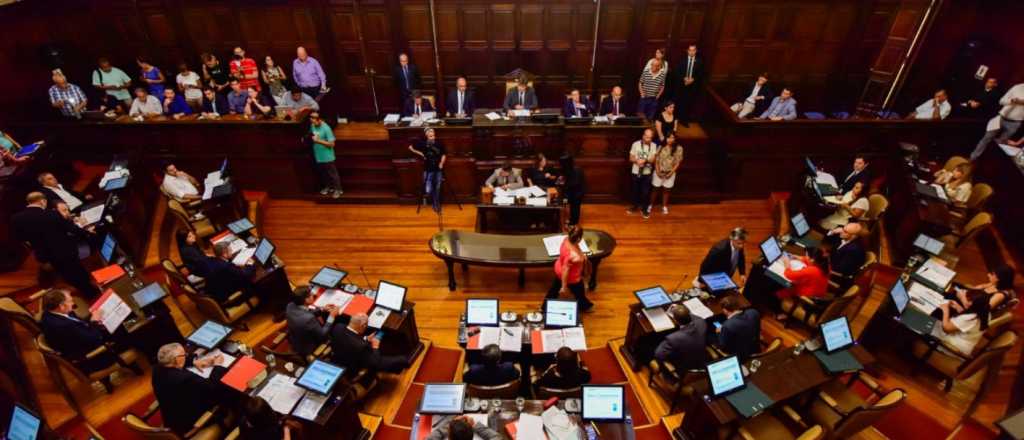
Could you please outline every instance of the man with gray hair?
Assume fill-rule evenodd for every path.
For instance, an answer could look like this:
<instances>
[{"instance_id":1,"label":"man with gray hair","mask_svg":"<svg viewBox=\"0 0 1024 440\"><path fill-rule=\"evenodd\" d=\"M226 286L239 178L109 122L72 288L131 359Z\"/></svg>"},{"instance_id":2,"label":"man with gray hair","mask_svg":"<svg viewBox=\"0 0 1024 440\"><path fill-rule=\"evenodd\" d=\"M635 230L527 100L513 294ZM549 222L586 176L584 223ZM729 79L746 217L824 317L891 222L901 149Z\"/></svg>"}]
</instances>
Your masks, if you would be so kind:
<instances>
[{"instance_id":1,"label":"man with gray hair","mask_svg":"<svg viewBox=\"0 0 1024 440\"><path fill-rule=\"evenodd\" d=\"M732 230L727 238L718 242L712 246L700 265L699 275L718 273L724 273L731 277L738 271L740 275L738 284L741 288L746 282L746 275L744 247L748 232L740 226Z\"/></svg>"},{"instance_id":2,"label":"man with gray hair","mask_svg":"<svg viewBox=\"0 0 1024 440\"><path fill-rule=\"evenodd\" d=\"M223 355L209 356L198 360L195 354L189 355L180 343L170 343L160 347L157 354L158 365L153 369L152 384L155 397L160 406L161 414L165 425L179 435L184 436L190 431L197 420L206 412L219 405L232 403L232 390L220 382L227 369L219 365ZM185 369L190 367L201 369L212 368L209 377L205 378ZM209 428L216 429L217 425Z\"/></svg>"},{"instance_id":3,"label":"man with gray hair","mask_svg":"<svg viewBox=\"0 0 1024 440\"><path fill-rule=\"evenodd\" d=\"M255 293L255 287L252 278L255 270L254 266L248 264L244 267L238 267L232 261L230 243L223 241L214 245L214 258L210 258L207 263L209 273L206 278L206 285L205 290L208 295L214 298L225 307L233 306L244 302ZM238 291L242 291L242 295L228 302L229 297Z\"/></svg>"},{"instance_id":4,"label":"man with gray hair","mask_svg":"<svg viewBox=\"0 0 1024 440\"><path fill-rule=\"evenodd\" d=\"M335 326L331 335L332 360L337 364L345 367L353 373L365 368L374 371L382 371L396 373L400 372L409 365L403 356L385 356L381 354L379 349L381 341L377 335L363 336L368 326L368 318L366 314L361 313L352 316L347 327Z\"/></svg>"}]
</instances>

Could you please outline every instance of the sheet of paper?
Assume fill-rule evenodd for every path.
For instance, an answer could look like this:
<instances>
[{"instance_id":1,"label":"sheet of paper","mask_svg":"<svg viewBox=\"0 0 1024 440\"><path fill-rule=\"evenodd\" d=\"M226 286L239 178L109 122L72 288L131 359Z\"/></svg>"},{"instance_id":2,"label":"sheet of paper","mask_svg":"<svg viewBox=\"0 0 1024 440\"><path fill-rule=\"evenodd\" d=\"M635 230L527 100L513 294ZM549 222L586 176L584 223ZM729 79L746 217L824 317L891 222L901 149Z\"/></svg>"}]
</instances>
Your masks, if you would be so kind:
<instances>
[{"instance_id":1,"label":"sheet of paper","mask_svg":"<svg viewBox=\"0 0 1024 440\"><path fill-rule=\"evenodd\" d=\"M919 283L912 283L908 291L912 304L923 312L930 314L942 304L947 301L942 295Z\"/></svg>"},{"instance_id":2,"label":"sheet of paper","mask_svg":"<svg viewBox=\"0 0 1024 440\"><path fill-rule=\"evenodd\" d=\"M586 351L587 349L584 327L572 327L568 328L562 329L563 337L563 344L576 351Z\"/></svg>"},{"instance_id":3,"label":"sheet of paper","mask_svg":"<svg viewBox=\"0 0 1024 440\"><path fill-rule=\"evenodd\" d=\"M508 196L495 196L493 199L493 203L497 205L501 205L506 206L513 205L515 200L514 197Z\"/></svg>"},{"instance_id":4,"label":"sheet of paper","mask_svg":"<svg viewBox=\"0 0 1024 440\"><path fill-rule=\"evenodd\" d=\"M534 415L526 413L521 413L517 425L517 429L516 440L536 440L544 438L544 429L543 420L541 416Z\"/></svg>"},{"instance_id":5,"label":"sheet of paper","mask_svg":"<svg viewBox=\"0 0 1024 440\"><path fill-rule=\"evenodd\" d=\"M1020 154L1022 150L1021 148L1012 146L1005 144L998 144L999 146L1006 155L1012 157L1016 156Z\"/></svg>"},{"instance_id":6,"label":"sheet of paper","mask_svg":"<svg viewBox=\"0 0 1024 440\"><path fill-rule=\"evenodd\" d=\"M400 121L400 115L396 113L391 113L386 115L383 121L386 124L394 124Z\"/></svg>"},{"instance_id":7,"label":"sheet of paper","mask_svg":"<svg viewBox=\"0 0 1024 440\"><path fill-rule=\"evenodd\" d=\"M375 307L373 313L369 314L368 319L368 326L372 328L378 329L383 328L384 324L391 313L391 311L387 309L380 307Z\"/></svg>"},{"instance_id":8,"label":"sheet of paper","mask_svg":"<svg viewBox=\"0 0 1024 440\"><path fill-rule=\"evenodd\" d=\"M479 342L477 348L482 349L487 346L493 344L499 344L500 334L500 329L497 327L480 327Z\"/></svg>"},{"instance_id":9,"label":"sheet of paper","mask_svg":"<svg viewBox=\"0 0 1024 440\"><path fill-rule=\"evenodd\" d=\"M600 123L606 123L610 122L609 117L607 116L595 116L593 121Z\"/></svg>"},{"instance_id":10,"label":"sheet of paper","mask_svg":"<svg viewBox=\"0 0 1024 440\"><path fill-rule=\"evenodd\" d=\"M428 121L436 119L436 112L421 112L418 118L424 121Z\"/></svg>"},{"instance_id":11,"label":"sheet of paper","mask_svg":"<svg viewBox=\"0 0 1024 440\"><path fill-rule=\"evenodd\" d=\"M839 204L841 200L840 197L836 196L826 196L821 199L830 204L837 205Z\"/></svg>"},{"instance_id":12,"label":"sheet of paper","mask_svg":"<svg viewBox=\"0 0 1024 440\"><path fill-rule=\"evenodd\" d=\"M231 262L237 266L244 266L251 259L255 252L256 248L254 247L248 247L241 249L233 258ZM237 240L236 242L231 243L233 244L242 240Z\"/></svg>"},{"instance_id":13,"label":"sheet of paper","mask_svg":"<svg viewBox=\"0 0 1024 440\"><path fill-rule=\"evenodd\" d=\"M512 116L519 117L526 117L530 116L530 110L526 109L521 109L517 110L511 110Z\"/></svg>"},{"instance_id":14,"label":"sheet of paper","mask_svg":"<svg viewBox=\"0 0 1024 440\"><path fill-rule=\"evenodd\" d=\"M782 258L778 258L775 262L770 265L768 269L772 272L781 277L788 280L784 275L785 271L785 267L784 262Z\"/></svg>"},{"instance_id":15,"label":"sheet of paper","mask_svg":"<svg viewBox=\"0 0 1024 440\"><path fill-rule=\"evenodd\" d=\"M130 307L115 293L111 290L107 290L101 298L89 309L93 314L100 313L102 323L109 333L113 334L117 328L132 312Z\"/></svg>"},{"instance_id":16,"label":"sheet of paper","mask_svg":"<svg viewBox=\"0 0 1024 440\"><path fill-rule=\"evenodd\" d=\"M534 197L526 199L526 205L531 206L544 207L548 206L548 202L547 198L539 197Z\"/></svg>"},{"instance_id":17,"label":"sheet of paper","mask_svg":"<svg viewBox=\"0 0 1024 440\"><path fill-rule=\"evenodd\" d=\"M692 298L684 301L683 305L687 307L691 314L702 318L707 319L714 315L713 311L706 306L699 298Z\"/></svg>"},{"instance_id":18,"label":"sheet of paper","mask_svg":"<svg viewBox=\"0 0 1024 440\"><path fill-rule=\"evenodd\" d=\"M541 332L543 352L552 353L556 351L560 348L565 345L562 330L545 330Z\"/></svg>"},{"instance_id":19,"label":"sheet of paper","mask_svg":"<svg viewBox=\"0 0 1024 440\"><path fill-rule=\"evenodd\" d=\"M545 197L548 193L543 189L535 185L525 188L529 193L532 197Z\"/></svg>"},{"instance_id":20,"label":"sheet of paper","mask_svg":"<svg viewBox=\"0 0 1024 440\"><path fill-rule=\"evenodd\" d=\"M305 390L295 385L295 378L282 374L275 374L261 390L257 395L265 400L271 407L275 411L281 414L286 415L290 413L297 403L305 394Z\"/></svg>"},{"instance_id":21,"label":"sheet of paper","mask_svg":"<svg viewBox=\"0 0 1024 440\"><path fill-rule=\"evenodd\" d=\"M343 310L353 299L353 295L346 293L339 289L327 289L314 303L315 307L323 309L328 305L335 305L339 310Z\"/></svg>"},{"instance_id":22,"label":"sheet of paper","mask_svg":"<svg viewBox=\"0 0 1024 440\"><path fill-rule=\"evenodd\" d=\"M213 185L205 185L204 188L204 192L202 198L204 200L209 200L212 196L212 194L214 187Z\"/></svg>"},{"instance_id":23,"label":"sheet of paper","mask_svg":"<svg viewBox=\"0 0 1024 440\"><path fill-rule=\"evenodd\" d=\"M523 188L520 188L512 190L512 194L516 197L523 197L525 198L532 197L532 194L528 186Z\"/></svg>"},{"instance_id":24,"label":"sheet of paper","mask_svg":"<svg viewBox=\"0 0 1024 440\"><path fill-rule=\"evenodd\" d=\"M403 117L399 120L402 122L411 122L415 119L411 116L405 116L407 117Z\"/></svg>"},{"instance_id":25,"label":"sheet of paper","mask_svg":"<svg viewBox=\"0 0 1024 440\"><path fill-rule=\"evenodd\" d=\"M939 288L947 286L955 276L956 272L942 265L935 258L930 258L916 271L916 275L932 283Z\"/></svg>"},{"instance_id":26,"label":"sheet of paper","mask_svg":"<svg viewBox=\"0 0 1024 440\"><path fill-rule=\"evenodd\" d=\"M307 420L314 421L317 415L326 402L329 396L325 395L320 395L316 393L306 393L292 412L292 415Z\"/></svg>"},{"instance_id":27,"label":"sheet of paper","mask_svg":"<svg viewBox=\"0 0 1024 440\"><path fill-rule=\"evenodd\" d=\"M657 307L659 308L647 309L643 309L642 312L651 324L655 331L659 332L675 328L675 324L668 316L664 309Z\"/></svg>"},{"instance_id":28,"label":"sheet of paper","mask_svg":"<svg viewBox=\"0 0 1024 440\"><path fill-rule=\"evenodd\" d=\"M421 119L413 119L409 124L410 127L419 127L423 125L424 121Z\"/></svg>"},{"instance_id":29,"label":"sheet of paper","mask_svg":"<svg viewBox=\"0 0 1024 440\"><path fill-rule=\"evenodd\" d=\"M998 114L988 121L986 127L986 131L992 131L999 130L1001 125L1001 118Z\"/></svg>"},{"instance_id":30,"label":"sheet of paper","mask_svg":"<svg viewBox=\"0 0 1024 440\"><path fill-rule=\"evenodd\" d=\"M501 119L501 117L498 113L494 112L489 112L485 114L485 116L488 120L493 121Z\"/></svg>"},{"instance_id":31,"label":"sheet of paper","mask_svg":"<svg viewBox=\"0 0 1024 440\"><path fill-rule=\"evenodd\" d=\"M88 225L93 224L101 220L104 210L104 204L99 204L81 212L81 217L85 220L85 224Z\"/></svg>"},{"instance_id":32,"label":"sheet of paper","mask_svg":"<svg viewBox=\"0 0 1024 440\"><path fill-rule=\"evenodd\" d=\"M522 348L523 334L523 327L519 326L512 326L510 327L501 327L499 337L499 345L502 351L511 352L520 352Z\"/></svg>"},{"instance_id":33,"label":"sheet of paper","mask_svg":"<svg viewBox=\"0 0 1024 440\"><path fill-rule=\"evenodd\" d=\"M229 368L237 358L222 352L218 349L213 349L204 358L218 355L218 354L222 356L222 360L217 365L227 368ZM193 366L193 367L188 368L188 370L204 378L209 378L212 372L213 366L201 369Z\"/></svg>"},{"instance_id":34,"label":"sheet of paper","mask_svg":"<svg viewBox=\"0 0 1024 440\"><path fill-rule=\"evenodd\" d=\"M828 173L823 172L818 170L815 181L819 184L823 184L838 188L838 185L835 177Z\"/></svg>"},{"instance_id":35,"label":"sheet of paper","mask_svg":"<svg viewBox=\"0 0 1024 440\"><path fill-rule=\"evenodd\" d=\"M543 242L546 250L549 256L558 256L560 252L560 248L562 243L565 239L567 235L556 235L554 236L544 237Z\"/></svg>"},{"instance_id":36,"label":"sheet of paper","mask_svg":"<svg viewBox=\"0 0 1024 440\"><path fill-rule=\"evenodd\" d=\"M494 189L494 193L495 197L511 197L515 196L513 192L499 187L495 187Z\"/></svg>"},{"instance_id":37,"label":"sheet of paper","mask_svg":"<svg viewBox=\"0 0 1024 440\"><path fill-rule=\"evenodd\" d=\"M465 416L473 420L475 424L485 426L489 426L488 414L481 414L477 413L475 414L466 414ZM473 440L484 440L478 435L474 434Z\"/></svg>"},{"instance_id":38,"label":"sheet of paper","mask_svg":"<svg viewBox=\"0 0 1024 440\"><path fill-rule=\"evenodd\" d=\"M544 426L549 436L549 440L577 440L579 437L578 427L570 420L566 412L556 406L551 406L541 415Z\"/></svg>"}]
</instances>

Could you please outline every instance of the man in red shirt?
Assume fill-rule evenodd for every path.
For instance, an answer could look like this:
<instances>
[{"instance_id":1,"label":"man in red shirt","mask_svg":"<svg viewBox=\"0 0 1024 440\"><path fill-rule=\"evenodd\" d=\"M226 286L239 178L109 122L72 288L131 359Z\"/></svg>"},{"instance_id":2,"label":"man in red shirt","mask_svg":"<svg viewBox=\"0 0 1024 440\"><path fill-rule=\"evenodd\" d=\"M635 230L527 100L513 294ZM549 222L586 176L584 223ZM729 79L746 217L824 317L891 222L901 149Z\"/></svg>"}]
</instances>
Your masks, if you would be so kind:
<instances>
[{"instance_id":1,"label":"man in red shirt","mask_svg":"<svg viewBox=\"0 0 1024 440\"><path fill-rule=\"evenodd\" d=\"M254 59L245 57L245 51L240 47L235 47L233 59L230 63L230 74L239 80L243 90L249 87L253 87L260 92L259 74L258 67Z\"/></svg>"}]
</instances>

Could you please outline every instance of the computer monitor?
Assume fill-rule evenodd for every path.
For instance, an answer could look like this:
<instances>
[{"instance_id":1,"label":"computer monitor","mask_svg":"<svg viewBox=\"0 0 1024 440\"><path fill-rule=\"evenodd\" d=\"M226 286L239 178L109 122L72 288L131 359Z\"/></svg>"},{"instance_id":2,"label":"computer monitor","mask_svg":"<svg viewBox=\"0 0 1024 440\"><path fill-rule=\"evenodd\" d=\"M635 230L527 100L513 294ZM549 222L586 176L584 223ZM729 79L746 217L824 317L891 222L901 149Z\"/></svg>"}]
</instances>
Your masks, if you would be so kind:
<instances>
[{"instance_id":1,"label":"computer monitor","mask_svg":"<svg viewBox=\"0 0 1024 440\"><path fill-rule=\"evenodd\" d=\"M320 269L310 281L310 283L330 289L336 288L347 275L347 271L325 266Z\"/></svg>"},{"instance_id":2,"label":"computer monitor","mask_svg":"<svg viewBox=\"0 0 1024 440\"><path fill-rule=\"evenodd\" d=\"M425 383L419 410L419 414L462 414L465 396L465 384L445 383Z\"/></svg>"},{"instance_id":3,"label":"computer monitor","mask_svg":"<svg viewBox=\"0 0 1024 440\"><path fill-rule=\"evenodd\" d=\"M672 302L667 293L662 286L659 285L635 291L634 294L641 303L644 308L651 308L660 307L671 303Z\"/></svg>"},{"instance_id":4,"label":"computer monitor","mask_svg":"<svg viewBox=\"0 0 1024 440\"><path fill-rule=\"evenodd\" d=\"M339 366L317 359L312 362L295 383L301 387L316 393L323 395L328 395L345 371L344 367Z\"/></svg>"},{"instance_id":5,"label":"computer monitor","mask_svg":"<svg viewBox=\"0 0 1024 440\"><path fill-rule=\"evenodd\" d=\"M841 317L824 323L820 326L825 348L828 353L830 353L842 350L853 345L854 341L846 317Z\"/></svg>"},{"instance_id":6,"label":"computer monitor","mask_svg":"<svg viewBox=\"0 0 1024 440\"><path fill-rule=\"evenodd\" d=\"M723 272L716 272L718 273L701 274L700 277L701 281L706 285L711 292L717 292L737 289L736 285L733 281L730 276Z\"/></svg>"},{"instance_id":7,"label":"computer monitor","mask_svg":"<svg viewBox=\"0 0 1024 440\"><path fill-rule=\"evenodd\" d=\"M113 263L114 255L116 250L117 244L116 240L112 234L108 233L104 238L103 242L100 249L100 255L105 264L109 265Z\"/></svg>"},{"instance_id":8,"label":"computer monitor","mask_svg":"<svg viewBox=\"0 0 1024 440\"><path fill-rule=\"evenodd\" d=\"M782 250L777 240L774 236L770 236L760 243L760 248L768 265L773 263L782 256Z\"/></svg>"},{"instance_id":9,"label":"computer monitor","mask_svg":"<svg viewBox=\"0 0 1024 440\"><path fill-rule=\"evenodd\" d=\"M914 246L930 254L937 256L941 254L945 246L944 242L941 241L924 234L919 234L915 239L913 243Z\"/></svg>"},{"instance_id":10,"label":"computer monitor","mask_svg":"<svg viewBox=\"0 0 1024 440\"><path fill-rule=\"evenodd\" d=\"M268 238L262 238L256 248L254 256L260 265L266 266L270 260L276 247Z\"/></svg>"},{"instance_id":11,"label":"computer monitor","mask_svg":"<svg viewBox=\"0 0 1024 440\"><path fill-rule=\"evenodd\" d=\"M902 281L898 280L896 282L890 290L889 294L896 307L898 316L902 314L910 301L910 298L905 286Z\"/></svg>"},{"instance_id":12,"label":"computer monitor","mask_svg":"<svg viewBox=\"0 0 1024 440\"><path fill-rule=\"evenodd\" d=\"M231 328L210 320L208 320L187 337L188 341L206 349L210 350L220 345L228 336L232 330Z\"/></svg>"},{"instance_id":13,"label":"computer monitor","mask_svg":"<svg viewBox=\"0 0 1024 440\"><path fill-rule=\"evenodd\" d=\"M255 228L251 221L247 218L242 218L228 224L227 226L229 230L233 233L237 235L246 232Z\"/></svg>"},{"instance_id":14,"label":"computer monitor","mask_svg":"<svg viewBox=\"0 0 1024 440\"><path fill-rule=\"evenodd\" d=\"M15 404L13 408L9 425L7 429L5 439L14 440L35 440L38 438L41 425L41 419L33 413L19 404Z\"/></svg>"},{"instance_id":15,"label":"computer monitor","mask_svg":"<svg viewBox=\"0 0 1024 440\"><path fill-rule=\"evenodd\" d=\"M379 280L375 301L375 305L394 311L398 312L402 311L407 288L403 286L383 280Z\"/></svg>"},{"instance_id":16,"label":"computer monitor","mask_svg":"<svg viewBox=\"0 0 1024 440\"><path fill-rule=\"evenodd\" d=\"M621 385L584 385L582 388L582 405L581 410L583 419L590 421L623 421L625 418L625 398L624 387Z\"/></svg>"},{"instance_id":17,"label":"computer monitor","mask_svg":"<svg viewBox=\"0 0 1024 440\"><path fill-rule=\"evenodd\" d=\"M717 397L742 388L745 386L745 380L743 376L739 361L737 356L732 356L707 364L706 367L713 395Z\"/></svg>"},{"instance_id":18,"label":"computer monitor","mask_svg":"<svg viewBox=\"0 0 1024 440\"><path fill-rule=\"evenodd\" d=\"M499 299L466 299L466 321L467 325L497 326L499 323Z\"/></svg>"},{"instance_id":19,"label":"computer monitor","mask_svg":"<svg viewBox=\"0 0 1024 440\"><path fill-rule=\"evenodd\" d=\"M164 298L168 294L159 283L150 283L139 290L132 293L132 296L139 308L144 308Z\"/></svg>"},{"instance_id":20,"label":"computer monitor","mask_svg":"<svg viewBox=\"0 0 1024 440\"><path fill-rule=\"evenodd\" d=\"M544 309L545 327L573 327L578 325L578 305L576 300L570 300L546 299Z\"/></svg>"},{"instance_id":21,"label":"computer monitor","mask_svg":"<svg viewBox=\"0 0 1024 440\"><path fill-rule=\"evenodd\" d=\"M801 237L808 233L810 229L809 225L803 213L798 213L791 217L791 223L796 236Z\"/></svg>"},{"instance_id":22,"label":"computer monitor","mask_svg":"<svg viewBox=\"0 0 1024 440\"><path fill-rule=\"evenodd\" d=\"M111 191L118 190L124 188L127 184L130 176L123 176L121 177L115 178L108 180L103 188L106 191Z\"/></svg>"}]
</instances>

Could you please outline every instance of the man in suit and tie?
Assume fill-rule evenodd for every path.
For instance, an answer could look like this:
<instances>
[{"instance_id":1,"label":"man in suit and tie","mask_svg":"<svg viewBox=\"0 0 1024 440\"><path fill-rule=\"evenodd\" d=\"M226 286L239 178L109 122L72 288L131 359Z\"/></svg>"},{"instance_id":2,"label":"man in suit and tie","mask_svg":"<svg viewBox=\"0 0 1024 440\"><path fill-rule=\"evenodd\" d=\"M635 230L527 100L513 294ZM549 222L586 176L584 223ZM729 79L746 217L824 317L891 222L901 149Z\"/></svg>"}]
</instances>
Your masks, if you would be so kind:
<instances>
[{"instance_id":1,"label":"man in suit and tie","mask_svg":"<svg viewBox=\"0 0 1024 440\"><path fill-rule=\"evenodd\" d=\"M485 185L489 188L499 188L507 190L513 190L523 187L522 173L521 169L515 168L508 162L504 162L499 168L495 169L491 176L485 181Z\"/></svg>"},{"instance_id":2,"label":"man in suit and tie","mask_svg":"<svg viewBox=\"0 0 1024 440\"><path fill-rule=\"evenodd\" d=\"M868 168L869 164L864 154L859 153L855 157L849 172L845 174L843 179L840 183L840 192L844 194L852 190L857 182L862 182L865 188L869 187L871 177Z\"/></svg>"},{"instance_id":3,"label":"man in suit and tie","mask_svg":"<svg viewBox=\"0 0 1024 440\"><path fill-rule=\"evenodd\" d=\"M718 347L730 354L737 355L742 363L752 356L760 352L760 314L755 308L741 309L736 296L728 296L722 299L721 306L727 319L716 329L717 335Z\"/></svg>"},{"instance_id":4,"label":"man in suit and tie","mask_svg":"<svg viewBox=\"0 0 1024 440\"><path fill-rule=\"evenodd\" d=\"M577 89L573 89L570 93L563 107L563 116L567 117L588 117L592 115L592 105L586 97L581 97L580 91Z\"/></svg>"},{"instance_id":5,"label":"man in suit and tie","mask_svg":"<svg viewBox=\"0 0 1024 440\"><path fill-rule=\"evenodd\" d=\"M460 76L456 81L456 89L450 92L445 103L448 116L461 117L472 117L474 111L476 107L473 92L468 89L466 78Z\"/></svg>"},{"instance_id":6,"label":"man in suit and tie","mask_svg":"<svg viewBox=\"0 0 1024 440\"><path fill-rule=\"evenodd\" d=\"M88 232L64 217L55 210L48 210L46 196L41 192L31 192L26 196L27 208L11 217L12 232L15 237L30 244L37 260L41 263L50 264L60 276L86 298L91 299L99 295L99 290L92 282L90 273L83 267L78 255L78 242L88 239Z\"/></svg>"},{"instance_id":7,"label":"man in suit and tie","mask_svg":"<svg viewBox=\"0 0 1024 440\"><path fill-rule=\"evenodd\" d=\"M433 112L434 109L429 100L424 98L419 90L414 90L410 98L405 103L402 113L402 117L410 116L418 118L425 112Z\"/></svg>"},{"instance_id":8,"label":"man in suit and tie","mask_svg":"<svg viewBox=\"0 0 1024 440\"><path fill-rule=\"evenodd\" d=\"M287 326L289 343L294 351L303 357L312 354L320 344L326 341L334 324L339 311L335 306L329 304L326 308L328 312L325 322L321 324L320 318L313 307L316 297L312 295L309 286L299 286L293 292L292 300L286 307L285 314Z\"/></svg>"},{"instance_id":9,"label":"man in suit and tie","mask_svg":"<svg viewBox=\"0 0 1024 440\"><path fill-rule=\"evenodd\" d=\"M338 365L348 368L353 374L365 368L373 372L382 371L396 373L400 372L409 365L404 357L396 356L385 356L380 353L379 347L381 342L376 335L363 336L368 326L368 315L360 313L351 317L348 326L335 326L331 333L332 361Z\"/></svg>"},{"instance_id":10,"label":"man in suit and tie","mask_svg":"<svg viewBox=\"0 0 1024 440\"><path fill-rule=\"evenodd\" d=\"M394 68L393 79L395 86L399 91L400 103L404 104L411 96L413 91L421 89L421 79L417 67L409 61L409 56L405 53L401 53L398 57L399 64Z\"/></svg>"},{"instance_id":11,"label":"man in suit and tie","mask_svg":"<svg viewBox=\"0 0 1024 440\"><path fill-rule=\"evenodd\" d=\"M768 79L767 73L762 73L751 87L744 95L743 101L733 104L730 108L741 119L746 119L750 114L758 115L762 114L769 104L773 96L770 87L767 85Z\"/></svg>"},{"instance_id":12,"label":"man in suit and tie","mask_svg":"<svg viewBox=\"0 0 1024 440\"><path fill-rule=\"evenodd\" d=\"M218 363L222 362L223 355L209 356L201 358L188 354L180 343L170 343L160 347L157 354L157 365L153 369L151 383L156 400L159 404L164 425L183 438L203 414L219 405L231 407L237 400L237 392L221 382L221 378L229 371ZM210 376L206 378L185 369L190 367L211 368ZM201 434L190 438L208 438Z\"/></svg>"},{"instance_id":13,"label":"man in suit and tie","mask_svg":"<svg viewBox=\"0 0 1024 440\"><path fill-rule=\"evenodd\" d=\"M823 241L828 252L830 271L837 273L845 277L854 277L866 261L866 252L860 241L860 235L863 230L861 224L853 222L829 231Z\"/></svg>"},{"instance_id":14,"label":"man in suit and tie","mask_svg":"<svg viewBox=\"0 0 1024 440\"><path fill-rule=\"evenodd\" d=\"M489 344L481 350L481 363L470 365L469 370L463 375L463 381L467 383L479 386L495 386L505 384L519 378L520 374L515 368L512 362L501 362L502 353L500 347L496 344Z\"/></svg>"},{"instance_id":15,"label":"man in suit and tie","mask_svg":"<svg viewBox=\"0 0 1024 440\"><path fill-rule=\"evenodd\" d=\"M207 265L208 273L204 290L206 294L214 298L224 307L228 307L241 304L254 294L255 286L251 279L255 271L254 266L248 264L241 268L233 263L230 246L228 242L219 242L214 247L215 258L208 258ZM243 292L240 296L229 301L230 296L239 291Z\"/></svg>"},{"instance_id":16,"label":"man in suit and tie","mask_svg":"<svg viewBox=\"0 0 1024 440\"><path fill-rule=\"evenodd\" d=\"M676 330L668 335L656 348L654 357L660 361L672 364L681 373L687 370L703 368L706 362L707 324L703 318L693 316L685 305L679 304L672 306L669 310L670 315L678 326Z\"/></svg>"},{"instance_id":17,"label":"man in suit and tie","mask_svg":"<svg viewBox=\"0 0 1024 440\"><path fill-rule=\"evenodd\" d=\"M608 97L602 101L599 111L599 115L607 115L610 117L619 117L625 115L625 107L623 92L621 86L614 86L611 90L611 92Z\"/></svg>"},{"instance_id":18,"label":"man in suit and tie","mask_svg":"<svg viewBox=\"0 0 1024 440\"><path fill-rule=\"evenodd\" d=\"M529 87L525 78L519 78L516 87L509 89L506 94L503 107L506 112L513 110L537 110L538 104L534 89Z\"/></svg>"},{"instance_id":19,"label":"man in suit and tie","mask_svg":"<svg viewBox=\"0 0 1024 440\"><path fill-rule=\"evenodd\" d=\"M724 273L731 277L738 270L740 274L739 288L746 283L746 273L744 247L747 234L744 228L738 227L731 231L729 237L712 246L700 265L700 274ZM699 277L695 283L699 283Z\"/></svg>"},{"instance_id":20,"label":"man in suit and tie","mask_svg":"<svg viewBox=\"0 0 1024 440\"><path fill-rule=\"evenodd\" d=\"M72 212L77 212L83 205L87 201L92 200L92 196L82 194L70 188L65 188L51 172L44 172L38 175L37 180L41 187L40 191L45 195L48 201L48 206L53 207L57 201L63 201Z\"/></svg>"},{"instance_id":21,"label":"man in suit and tie","mask_svg":"<svg viewBox=\"0 0 1024 440\"><path fill-rule=\"evenodd\" d=\"M99 327L77 316L73 311L75 304L69 292L59 289L51 289L44 294L42 301L43 311L40 321L40 326L48 344L67 359L73 362L87 374L108 367L116 362L115 354L108 351L91 358L85 357L91 352L103 346L107 339L107 333ZM91 315L92 321L98 321L103 318L98 314Z\"/></svg>"},{"instance_id":22,"label":"man in suit and tie","mask_svg":"<svg viewBox=\"0 0 1024 440\"><path fill-rule=\"evenodd\" d=\"M676 117L687 128L692 116L692 109L696 103L705 78L704 65L703 59L697 56L697 47L689 44L686 55L676 72L677 77L673 85L675 87Z\"/></svg>"}]
</instances>

